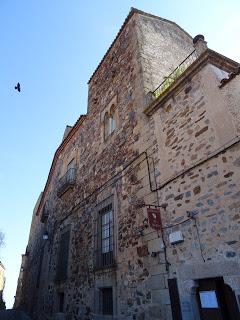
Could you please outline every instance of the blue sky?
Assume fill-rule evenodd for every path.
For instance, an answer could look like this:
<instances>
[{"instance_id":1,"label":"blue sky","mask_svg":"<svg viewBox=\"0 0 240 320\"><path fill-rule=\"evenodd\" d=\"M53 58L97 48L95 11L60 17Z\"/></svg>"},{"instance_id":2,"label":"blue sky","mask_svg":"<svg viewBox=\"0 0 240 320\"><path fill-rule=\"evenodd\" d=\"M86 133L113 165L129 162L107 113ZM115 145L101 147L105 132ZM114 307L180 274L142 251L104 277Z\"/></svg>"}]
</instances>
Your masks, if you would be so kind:
<instances>
[{"instance_id":1,"label":"blue sky","mask_svg":"<svg viewBox=\"0 0 240 320\"><path fill-rule=\"evenodd\" d=\"M191 1L187 0L157 1L146 0L138 1L124 0L120 1L94 0L90 1L70 0L21 0L0 0L0 66L0 117L1 121L0 132L1 140L0 169L0 228L5 234L5 247L0 250L0 258L6 268L7 281L4 295L8 307L12 307L20 265L21 255L25 250L30 226L33 207L45 183L54 153L61 140L64 129L67 124L73 124L80 115L86 112L87 102L87 82L121 26L131 7L137 8L176 22L193 36L200 33L204 34L209 47L240 62L240 46L239 42L240 26L239 14L240 8L240 0L211 0ZM19 80L22 86L22 93L17 93L13 88Z\"/></svg>"}]
</instances>

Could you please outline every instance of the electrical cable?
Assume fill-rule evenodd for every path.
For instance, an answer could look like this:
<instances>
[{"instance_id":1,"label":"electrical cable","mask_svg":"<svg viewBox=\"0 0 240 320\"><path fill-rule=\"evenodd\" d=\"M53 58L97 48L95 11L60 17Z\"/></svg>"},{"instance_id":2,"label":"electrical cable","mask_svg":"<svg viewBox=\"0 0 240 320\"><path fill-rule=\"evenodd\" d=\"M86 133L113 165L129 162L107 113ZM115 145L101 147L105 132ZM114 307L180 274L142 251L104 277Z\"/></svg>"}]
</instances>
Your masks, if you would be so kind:
<instances>
[{"instance_id":1,"label":"electrical cable","mask_svg":"<svg viewBox=\"0 0 240 320\"><path fill-rule=\"evenodd\" d=\"M152 186L151 176L150 171L149 158L151 158L151 155L155 153L156 152L152 152L149 156L146 151L152 147L147 148L144 152L141 153L129 162L124 168L114 175L109 179L102 185L98 187L94 190L86 197L79 203L76 206L72 207L70 212L67 216L60 220L60 224L65 220L74 212L79 208L81 204L82 204L95 194L101 190L102 191L114 184L116 183L116 180L112 183L109 185L107 185L108 182L114 179L120 180L123 176L125 176L128 172L123 175L120 174L124 172L124 171L138 159L143 155L145 155L145 157L140 163L136 164L139 165L146 160L147 164L149 181L150 189L153 192L157 191L161 189L179 177L194 169L196 167L213 158L217 156L222 152L224 152L231 147L240 142L239 136L237 136L238 140L229 145L228 147L219 149L213 154L207 158L204 159L195 164L186 170L183 171L170 179L166 179L161 185L154 189ZM230 140L227 144L232 142L233 141L237 139L235 138ZM130 171L134 170L132 168ZM120 175L120 177L117 176Z\"/></svg>"},{"instance_id":2,"label":"electrical cable","mask_svg":"<svg viewBox=\"0 0 240 320\"><path fill-rule=\"evenodd\" d=\"M154 160L151 156L156 153L154 151L149 155L146 151L152 147L150 147L133 159L121 170L115 174L109 179L105 183L94 190L77 205L71 208L71 210L68 215L67 215L62 219L58 221L57 225L61 225L67 218L77 210L90 198L94 195L100 192L113 185L120 179L121 179L130 172L136 167L146 160L147 164L148 174L149 180L149 184L151 192L155 192L162 189L168 184L192 170L198 166L219 155L240 142L239 136L238 136L232 139L222 147L218 149L211 155L207 158L203 159L196 163L192 166L178 174L170 179L166 179L160 186L153 188L150 170L149 159L151 158ZM162 226L162 230L163 230L177 226L182 224L192 219L190 218L175 224L163 227ZM196 228L200 246L201 254L204 262L205 261L202 250L200 239L199 230L196 224ZM144 155L145 155L144 159L143 159L131 169L127 170L133 163L137 160ZM110 180L114 180L113 182L109 184ZM156 232L155 230L147 234L151 233ZM126 170L128 171L123 174ZM155 180L156 178L154 174ZM159 198L157 201L159 202Z\"/></svg>"},{"instance_id":3,"label":"electrical cable","mask_svg":"<svg viewBox=\"0 0 240 320\"><path fill-rule=\"evenodd\" d=\"M186 169L183 170L176 175L169 179L167 179L161 183L161 185L154 189L152 186L150 172L149 174L150 190L154 192L160 190L166 186L168 184L172 182L176 179L184 175L190 171L194 169L199 166L215 157L216 157L220 154L223 153L230 148L234 146L240 142L239 136L236 136L236 137L230 140L221 147L216 150L210 155L209 155L205 158L200 160L190 167ZM148 159L152 157L146 154L148 170L151 170L148 168L150 168Z\"/></svg>"},{"instance_id":4,"label":"electrical cable","mask_svg":"<svg viewBox=\"0 0 240 320\"><path fill-rule=\"evenodd\" d=\"M202 244L201 241L199 231L197 224L196 217L192 217L193 221L194 221L194 225L196 229L198 239L199 243L199 247L201 255L202 258L204 263L206 262L203 254Z\"/></svg>"}]
</instances>

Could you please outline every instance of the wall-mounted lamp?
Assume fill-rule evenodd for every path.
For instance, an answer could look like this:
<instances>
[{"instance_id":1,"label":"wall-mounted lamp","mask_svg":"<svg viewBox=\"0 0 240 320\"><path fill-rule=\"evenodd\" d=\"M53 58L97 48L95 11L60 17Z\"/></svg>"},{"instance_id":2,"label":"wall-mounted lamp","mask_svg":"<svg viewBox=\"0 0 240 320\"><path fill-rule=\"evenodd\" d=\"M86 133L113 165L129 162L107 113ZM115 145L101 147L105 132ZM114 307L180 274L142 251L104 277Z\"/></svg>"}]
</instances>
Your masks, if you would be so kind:
<instances>
[{"instance_id":1,"label":"wall-mounted lamp","mask_svg":"<svg viewBox=\"0 0 240 320\"><path fill-rule=\"evenodd\" d=\"M151 252L151 257L153 257L153 258L157 257L158 252Z\"/></svg>"}]
</instances>

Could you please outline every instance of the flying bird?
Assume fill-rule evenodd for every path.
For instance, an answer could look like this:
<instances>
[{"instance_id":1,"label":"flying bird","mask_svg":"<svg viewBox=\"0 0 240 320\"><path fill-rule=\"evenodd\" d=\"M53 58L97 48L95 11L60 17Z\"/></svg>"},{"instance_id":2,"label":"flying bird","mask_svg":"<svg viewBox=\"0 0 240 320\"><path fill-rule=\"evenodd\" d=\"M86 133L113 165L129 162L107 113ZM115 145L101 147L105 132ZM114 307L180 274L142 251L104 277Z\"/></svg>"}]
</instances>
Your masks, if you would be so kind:
<instances>
[{"instance_id":1,"label":"flying bird","mask_svg":"<svg viewBox=\"0 0 240 320\"><path fill-rule=\"evenodd\" d=\"M19 93L21 90L19 81L15 87L15 88Z\"/></svg>"}]
</instances>

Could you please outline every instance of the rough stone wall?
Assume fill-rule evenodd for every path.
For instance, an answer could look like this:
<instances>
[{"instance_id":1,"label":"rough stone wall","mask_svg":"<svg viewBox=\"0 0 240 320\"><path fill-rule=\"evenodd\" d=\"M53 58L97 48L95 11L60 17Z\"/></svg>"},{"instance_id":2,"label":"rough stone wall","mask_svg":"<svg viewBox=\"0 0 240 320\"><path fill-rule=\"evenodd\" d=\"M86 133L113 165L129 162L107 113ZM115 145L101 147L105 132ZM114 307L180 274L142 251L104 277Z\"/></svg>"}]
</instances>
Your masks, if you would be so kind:
<instances>
[{"instance_id":1,"label":"rough stone wall","mask_svg":"<svg viewBox=\"0 0 240 320\"><path fill-rule=\"evenodd\" d=\"M224 99L224 102L228 109L231 115L238 135L239 135L240 131L240 110L239 105L240 97L239 86L239 82L238 77L234 79L233 79L229 85L224 86L221 90L222 94L222 98Z\"/></svg>"},{"instance_id":2,"label":"rough stone wall","mask_svg":"<svg viewBox=\"0 0 240 320\"><path fill-rule=\"evenodd\" d=\"M22 256L22 258L15 299L14 308L25 310L29 314L36 315L38 309L34 309L37 305L39 290L37 283L39 268L41 261L41 251L44 246L44 243L42 237L45 227L40 220L40 216L36 215L37 210L41 199L42 193L41 193L37 201L33 211L28 243L26 248L26 252Z\"/></svg>"},{"instance_id":3,"label":"rough stone wall","mask_svg":"<svg viewBox=\"0 0 240 320\"><path fill-rule=\"evenodd\" d=\"M140 51L140 57L142 66L143 78L143 82L145 93L155 90L166 77L194 50L191 36L172 22L161 19L139 15L137 18L137 33Z\"/></svg>"},{"instance_id":4,"label":"rough stone wall","mask_svg":"<svg viewBox=\"0 0 240 320\"><path fill-rule=\"evenodd\" d=\"M43 200L49 202L50 214L46 225L41 226L37 215L31 233L29 258L32 262L30 271L27 277L28 289L27 302L34 319L53 319L59 311L59 293L64 292L64 311L68 320L106 319L100 314L99 299L99 290L103 287L113 286L114 300L114 319L143 320L172 319L167 278L181 272L180 268L187 262L206 260L212 255L217 238L224 239L213 257L223 257L227 260L237 259L233 252L237 234L236 223L238 217L233 206L230 216L225 213L237 200L230 197L237 197L238 174L229 167L238 162L238 147L208 161L176 179L157 192L151 191L195 163L210 155L236 136L237 126L232 116L236 106L234 90L226 87L221 92L217 86L218 79L208 65L157 111L150 120L143 112L146 91L154 88L172 67L173 61L177 66L191 50L190 38L173 24L149 17L135 14L128 22L91 79L89 85L88 113L86 118L59 156L50 182ZM95 250L95 237L97 206L110 196L114 199L114 251L116 255L116 267L97 271L94 266ZM163 226L182 222L186 217L186 210L198 210L197 223L201 239L201 247L193 220L179 225L184 234L185 242L173 247L168 242L168 233L174 229L166 229L163 234L153 231L148 224L145 204L157 205L166 203L166 210L162 209ZM61 234L67 228L71 229L68 263L68 278L61 282L56 282L56 272L59 261L59 246ZM76 162L76 186L60 198L57 194L60 179L67 170L67 165L74 158ZM103 114L113 102L116 108L117 129L104 141ZM226 113L227 89L233 97L229 106L230 111ZM47 229L50 239L43 244L42 234ZM35 289L39 266L41 271L39 288ZM228 208L223 209L219 204L222 199ZM172 264L168 272L166 259ZM149 66L150 78L146 67L148 62ZM228 227L222 226L228 220ZM164 59L167 51L169 59ZM230 241L230 233L235 238ZM41 251L43 254L40 266Z\"/></svg>"},{"instance_id":5,"label":"rough stone wall","mask_svg":"<svg viewBox=\"0 0 240 320\"><path fill-rule=\"evenodd\" d=\"M162 183L170 177L180 173L201 160L207 157L224 145L232 142L236 135L236 128L234 125L234 120L230 113L226 112L226 96L222 95L218 87L219 82L212 70L210 66L203 69L196 75L192 81L187 84L181 92L174 94L173 98L164 103L160 112L153 116L157 118L156 135L159 146L159 151L158 155L160 171L158 175Z\"/></svg>"},{"instance_id":6,"label":"rough stone wall","mask_svg":"<svg viewBox=\"0 0 240 320\"><path fill-rule=\"evenodd\" d=\"M137 156L138 151L133 148L135 143L139 138L139 132L134 130L138 122L138 115L141 105L143 93L140 89L139 76L140 68L137 62L137 42L133 31L135 22L133 18L114 45L111 52L90 83L89 88L89 101L87 118L59 158L46 198L51 204L51 213L48 220L48 229L51 238L47 249L49 257L45 257L42 270L41 293L45 292L44 297L39 294L38 318L42 319L47 316L53 316L58 310L57 292L64 290L65 296L65 309L69 318L87 319L89 312L94 313L94 285L96 276L93 272L94 242L93 214L96 204L100 201L97 197L103 198L116 193L116 182L112 187L108 187L103 196L100 191L96 192L99 187L104 185L114 174L123 169L131 159ZM69 259L69 279L60 285L55 282L55 276L58 257L58 251L61 228L71 225L71 239ZM105 143L102 138L102 132L101 113L115 95L117 98L117 114L120 125ZM72 158L76 158L77 176L77 183L73 191L59 199L57 195L58 180L65 173L67 164ZM97 274L100 279L105 278L104 274ZM107 273L112 277L113 271ZM120 204L117 209L122 210Z\"/></svg>"},{"instance_id":7,"label":"rough stone wall","mask_svg":"<svg viewBox=\"0 0 240 320\"><path fill-rule=\"evenodd\" d=\"M49 202L51 210L46 227L49 234L49 240L44 244L35 242L36 253L40 256L40 249L44 251L41 272L40 285L37 292L38 300L32 304L32 314L34 319L52 319L59 310L58 293L65 291L65 311L68 319L89 319L90 315L97 319L104 318L99 314L98 297L99 288L110 285L114 291L114 314L117 319L160 319L161 314L160 306L155 303L147 282L155 283L153 277L159 271L158 266L154 266L154 259L150 257L142 257L138 250L147 245L140 236L147 210L140 205L144 203L156 203L157 198L150 190L146 155L141 153L153 145L149 135L149 121L142 112L145 104L144 81L148 81L146 73L142 72L142 54L149 49L149 42L144 48L143 39L136 38L136 21L140 15L134 15L126 25L90 81L89 90L88 112L87 117L59 157L44 200ZM115 223L115 250L117 262L117 268L95 272L93 267L94 251L94 236L96 205L111 195L113 196ZM58 261L59 241L62 230L69 226L71 230L68 275L66 282L56 283L55 278ZM77 181L74 189L60 198L57 195L58 182L66 171L67 165L74 157L76 162L77 174ZM103 136L103 115L113 100L116 105L117 127L113 134L105 142ZM187 37L184 32L174 27L175 37L165 31L164 39L168 42L168 50L172 40L177 55L179 50L179 59L185 56L185 50L180 42L175 45L176 35L182 32L183 38ZM150 25L156 28L149 31L157 37L160 33L159 22L163 28L165 23L149 18ZM36 286L37 262L27 280L33 284L29 288L30 292ZM138 31L147 22L148 18L143 21L138 21ZM41 242L41 235L35 230L33 235ZM173 66L164 62L164 67L168 70ZM159 56L153 54L150 58L159 61ZM163 41L153 51L157 52ZM163 281L157 276L158 282ZM165 266L163 261L162 270Z\"/></svg>"},{"instance_id":8,"label":"rough stone wall","mask_svg":"<svg viewBox=\"0 0 240 320\"><path fill-rule=\"evenodd\" d=\"M198 319L199 315L191 300L192 294L192 288L196 285L193 281L203 278L222 276L237 295L240 289L238 283L240 269L239 258L240 254L239 237L240 220L239 209L239 182L240 174L238 169L240 156L239 125L238 113L240 104L239 93L240 82L239 77L230 82L224 90L219 89L219 81L212 67L209 63L178 90L174 92L169 99L162 104L152 117L152 127L157 140L157 148L154 156L155 162L155 173L160 201L167 208L162 210L163 234L166 245L167 260L170 264L168 277L177 277L179 286L183 317L185 319ZM169 241L169 234L176 231L181 231L184 239L182 243L171 245ZM194 213L196 219L188 219L187 211Z\"/></svg>"}]
</instances>

